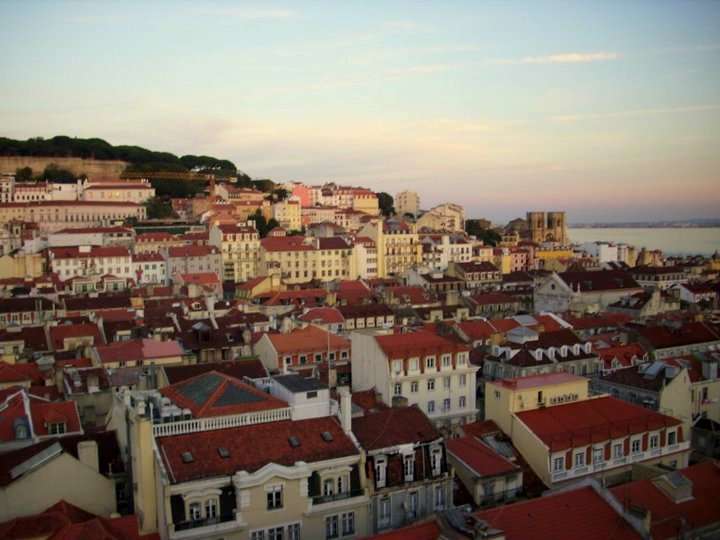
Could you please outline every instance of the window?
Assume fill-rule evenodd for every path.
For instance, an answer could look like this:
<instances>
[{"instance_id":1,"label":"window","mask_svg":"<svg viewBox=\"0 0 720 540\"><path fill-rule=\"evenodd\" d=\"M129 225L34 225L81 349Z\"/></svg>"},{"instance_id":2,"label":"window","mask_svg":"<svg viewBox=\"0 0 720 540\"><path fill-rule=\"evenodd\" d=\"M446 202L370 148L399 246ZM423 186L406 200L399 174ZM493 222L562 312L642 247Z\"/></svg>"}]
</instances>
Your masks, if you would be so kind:
<instances>
[{"instance_id":1,"label":"window","mask_svg":"<svg viewBox=\"0 0 720 540\"><path fill-rule=\"evenodd\" d=\"M199 502L194 502L189 505L189 515L191 521L197 521L201 519L201 506Z\"/></svg>"},{"instance_id":2,"label":"window","mask_svg":"<svg viewBox=\"0 0 720 540\"><path fill-rule=\"evenodd\" d=\"M450 398L447 398L443 400L443 411L449 411L451 408L451 402Z\"/></svg>"},{"instance_id":3,"label":"window","mask_svg":"<svg viewBox=\"0 0 720 540\"><path fill-rule=\"evenodd\" d=\"M403 461L405 482L410 482L414 480L414 456L406 456Z\"/></svg>"},{"instance_id":4,"label":"window","mask_svg":"<svg viewBox=\"0 0 720 540\"><path fill-rule=\"evenodd\" d=\"M305 365L307 362L307 356L305 355L300 355L299 358L300 364Z\"/></svg>"},{"instance_id":5,"label":"window","mask_svg":"<svg viewBox=\"0 0 720 540\"><path fill-rule=\"evenodd\" d=\"M443 385L445 389L450 389L451 387L451 377L444 377L443 380Z\"/></svg>"},{"instance_id":6,"label":"window","mask_svg":"<svg viewBox=\"0 0 720 540\"><path fill-rule=\"evenodd\" d=\"M396 374L400 374L402 371L402 364L403 364L402 360L394 360L392 363L393 369L393 373Z\"/></svg>"},{"instance_id":7,"label":"window","mask_svg":"<svg viewBox=\"0 0 720 540\"><path fill-rule=\"evenodd\" d=\"M442 358L442 366L445 367L450 367L451 365L451 355L443 355Z\"/></svg>"},{"instance_id":8,"label":"window","mask_svg":"<svg viewBox=\"0 0 720 540\"><path fill-rule=\"evenodd\" d=\"M640 453L641 443L640 439L636 439L631 441L631 452L634 454Z\"/></svg>"},{"instance_id":9,"label":"window","mask_svg":"<svg viewBox=\"0 0 720 540\"><path fill-rule=\"evenodd\" d=\"M669 432L668 433L668 445L673 445L677 444L677 434L675 431L671 431Z\"/></svg>"},{"instance_id":10,"label":"window","mask_svg":"<svg viewBox=\"0 0 720 540\"><path fill-rule=\"evenodd\" d=\"M375 473L376 487L380 488L385 486L386 462L384 458L376 458L375 465Z\"/></svg>"},{"instance_id":11,"label":"window","mask_svg":"<svg viewBox=\"0 0 720 540\"><path fill-rule=\"evenodd\" d=\"M466 407L466 397L464 396L460 396L459 399L459 408L462 409Z\"/></svg>"},{"instance_id":12,"label":"window","mask_svg":"<svg viewBox=\"0 0 720 540\"><path fill-rule=\"evenodd\" d=\"M273 486L267 493L267 509L272 510L279 509L283 507L282 493L282 486Z\"/></svg>"},{"instance_id":13,"label":"window","mask_svg":"<svg viewBox=\"0 0 720 540\"><path fill-rule=\"evenodd\" d=\"M594 448L593 451L592 460L593 458L593 464L598 464L603 462L604 460L604 450L601 446L600 448Z\"/></svg>"},{"instance_id":14,"label":"window","mask_svg":"<svg viewBox=\"0 0 720 540\"><path fill-rule=\"evenodd\" d=\"M622 443L618 443L613 445L613 458L622 458L623 456L623 445Z\"/></svg>"},{"instance_id":15,"label":"window","mask_svg":"<svg viewBox=\"0 0 720 540\"><path fill-rule=\"evenodd\" d=\"M426 368L429 369L434 369L435 367L435 358L433 357L430 357L426 358Z\"/></svg>"},{"instance_id":16,"label":"window","mask_svg":"<svg viewBox=\"0 0 720 540\"><path fill-rule=\"evenodd\" d=\"M656 434L650 436L649 443L650 448L653 449L658 448L659 444L659 436Z\"/></svg>"},{"instance_id":17,"label":"window","mask_svg":"<svg viewBox=\"0 0 720 540\"><path fill-rule=\"evenodd\" d=\"M347 512L342 514L342 520L341 518L342 526L342 532L343 536L351 535L355 533L355 516L354 512Z\"/></svg>"},{"instance_id":18,"label":"window","mask_svg":"<svg viewBox=\"0 0 720 540\"><path fill-rule=\"evenodd\" d=\"M444 508L445 504L445 494L443 486L439 485L435 487L435 509L440 510Z\"/></svg>"},{"instance_id":19,"label":"window","mask_svg":"<svg viewBox=\"0 0 720 540\"><path fill-rule=\"evenodd\" d=\"M495 390L497 391L494 392L495 396L495 399L498 400L500 399L501 395L500 391Z\"/></svg>"},{"instance_id":20,"label":"window","mask_svg":"<svg viewBox=\"0 0 720 540\"><path fill-rule=\"evenodd\" d=\"M205 517L209 519L217 517L218 511L217 499L208 499L205 503Z\"/></svg>"},{"instance_id":21,"label":"window","mask_svg":"<svg viewBox=\"0 0 720 540\"><path fill-rule=\"evenodd\" d=\"M435 379L428 379L427 382L427 390L429 391L433 391L435 388Z\"/></svg>"},{"instance_id":22,"label":"window","mask_svg":"<svg viewBox=\"0 0 720 540\"><path fill-rule=\"evenodd\" d=\"M434 400L430 400L429 402L428 400L427 407L428 413L433 413L435 410L435 404Z\"/></svg>"},{"instance_id":23,"label":"window","mask_svg":"<svg viewBox=\"0 0 720 540\"><path fill-rule=\"evenodd\" d=\"M283 540L283 537L284 527L275 527L267 529L267 536L268 540Z\"/></svg>"},{"instance_id":24,"label":"window","mask_svg":"<svg viewBox=\"0 0 720 540\"><path fill-rule=\"evenodd\" d=\"M467 378L468 377L464 374L463 374L459 376L459 385L462 386L466 386Z\"/></svg>"},{"instance_id":25,"label":"window","mask_svg":"<svg viewBox=\"0 0 720 540\"><path fill-rule=\"evenodd\" d=\"M379 515L379 519L380 523L389 523L391 516L391 512L390 497L385 497L380 500Z\"/></svg>"},{"instance_id":26,"label":"window","mask_svg":"<svg viewBox=\"0 0 720 540\"><path fill-rule=\"evenodd\" d=\"M419 362L417 358L414 358L410 360L410 370L414 371L418 370L418 368Z\"/></svg>"},{"instance_id":27,"label":"window","mask_svg":"<svg viewBox=\"0 0 720 540\"><path fill-rule=\"evenodd\" d=\"M402 393L402 384L400 383L396 383L394 386L394 395L401 395Z\"/></svg>"},{"instance_id":28,"label":"window","mask_svg":"<svg viewBox=\"0 0 720 540\"><path fill-rule=\"evenodd\" d=\"M575 454L575 467L581 467L585 465L585 453L584 451Z\"/></svg>"},{"instance_id":29,"label":"window","mask_svg":"<svg viewBox=\"0 0 720 540\"><path fill-rule=\"evenodd\" d=\"M413 381L412 383L411 381L411 393L417 393L418 391L419 385L417 381Z\"/></svg>"},{"instance_id":30,"label":"window","mask_svg":"<svg viewBox=\"0 0 720 540\"><path fill-rule=\"evenodd\" d=\"M63 422L59 422L55 423L50 423L48 429L48 433L52 435L55 434L64 434L66 431L66 424Z\"/></svg>"},{"instance_id":31,"label":"window","mask_svg":"<svg viewBox=\"0 0 720 540\"><path fill-rule=\"evenodd\" d=\"M553 459L553 471L555 472L562 471L564 467L564 463L565 459L562 457L557 457Z\"/></svg>"},{"instance_id":32,"label":"window","mask_svg":"<svg viewBox=\"0 0 720 540\"><path fill-rule=\"evenodd\" d=\"M409 493L408 498L408 510L409 514L413 517L417 516L418 508L418 491L414 491Z\"/></svg>"},{"instance_id":33,"label":"window","mask_svg":"<svg viewBox=\"0 0 720 540\"><path fill-rule=\"evenodd\" d=\"M334 495L335 486L335 482L334 479L325 479L323 483L323 495L326 496L330 496Z\"/></svg>"}]
</instances>

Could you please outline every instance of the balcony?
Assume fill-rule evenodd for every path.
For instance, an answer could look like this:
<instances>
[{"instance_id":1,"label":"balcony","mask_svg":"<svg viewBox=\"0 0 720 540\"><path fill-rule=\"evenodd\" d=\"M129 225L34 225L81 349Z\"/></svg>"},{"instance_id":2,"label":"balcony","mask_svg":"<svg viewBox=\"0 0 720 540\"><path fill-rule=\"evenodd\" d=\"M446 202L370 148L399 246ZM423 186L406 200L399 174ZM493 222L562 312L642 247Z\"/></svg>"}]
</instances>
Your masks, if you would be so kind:
<instances>
[{"instance_id":1,"label":"balcony","mask_svg":"<svg viewBox=\"0 0 720 540\"><path fill-rule=\"evenodd\" d=\"M345 492L326 495L313 496L312 499L314 505L320 504L324 504L329 502L333 502L363 495L365 491L361 488L356 488Z\"/></svg>"},{"instance_id":2,"label":"balcony","mask_svg":"<svg viewBox=\"0 0 720 540\"><path fill-rule=\"evenodd\" d=\"M223 534L243 526L243 523L237 520L234 512L217 516L213 518L208 518L196 520L191 520L175 523L173 529L171 529L169 537L174 540L195 539L203 539L216 534Z\"/></svg>"}]
</instances>

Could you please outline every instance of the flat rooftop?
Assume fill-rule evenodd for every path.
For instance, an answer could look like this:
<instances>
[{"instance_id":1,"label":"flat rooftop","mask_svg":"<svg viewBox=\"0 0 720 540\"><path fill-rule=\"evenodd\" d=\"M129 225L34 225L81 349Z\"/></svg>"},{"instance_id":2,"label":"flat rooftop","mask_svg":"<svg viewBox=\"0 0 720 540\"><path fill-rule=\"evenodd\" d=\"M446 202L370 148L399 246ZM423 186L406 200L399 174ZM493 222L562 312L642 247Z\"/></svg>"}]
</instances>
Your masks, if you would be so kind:
<instances>
[{"instance_id":1,"label":"flat rooftop","mask_svg":"<svg viewBox=\"0 0 720 540\"><path fill-rule=\"evenodd\" d=\"M545 386L562 384L572 382L587 381L587 377L578 376L563 372L556 372L558 373L541 374L494 381L490 384L494 384L515 390L519 390Z\"/></svg>"}]
</instances>

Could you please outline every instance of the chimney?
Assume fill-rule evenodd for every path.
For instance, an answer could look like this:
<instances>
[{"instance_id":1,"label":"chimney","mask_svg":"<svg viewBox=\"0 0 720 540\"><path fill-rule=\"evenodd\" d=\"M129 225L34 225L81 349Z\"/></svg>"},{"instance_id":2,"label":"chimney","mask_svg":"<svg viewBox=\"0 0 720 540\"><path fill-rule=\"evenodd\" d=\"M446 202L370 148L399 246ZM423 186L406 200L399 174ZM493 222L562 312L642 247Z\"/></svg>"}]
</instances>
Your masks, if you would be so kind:
<instances>
[{"instance_id":1,"label":"chimney","mask_svg":"<svg viewBox=\"0 0 720 540\"><path fill-rule=\"evenodd\" d=\"M340 399L340 407L339 414L342 428L345 433L350 433L352 429L352 414L351 393L347 387L341 387L336 390Z\"/></svg>"},{"instance_id":2,"label":"chimney","mask_svg":"<svg viewBox=\"0 0 720 540\"><path fill-rule=\"evenodd\" d=\"M80 441L77 446L78 458L80 462L97 472L99 472L99 459L97 442L93 440Z\"/></svg>"}]
</instances>

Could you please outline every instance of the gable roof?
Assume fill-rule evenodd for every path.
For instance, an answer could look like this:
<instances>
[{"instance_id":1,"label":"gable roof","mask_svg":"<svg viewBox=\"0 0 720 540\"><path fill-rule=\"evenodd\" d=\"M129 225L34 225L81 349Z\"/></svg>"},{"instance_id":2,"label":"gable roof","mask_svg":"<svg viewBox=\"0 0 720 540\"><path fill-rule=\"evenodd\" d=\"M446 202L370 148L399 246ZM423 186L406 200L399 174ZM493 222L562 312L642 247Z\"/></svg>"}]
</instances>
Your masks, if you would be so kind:
<instances>
[{"instance_id":1,"label":"gable roof","mask_svg":"<svg viewBox=\"0 0 720 540\"><path fill-rule=\"evenodd\" d=\"M280 333L276 334L266 334L267 338L270 340L278 354L322 351L326 351L328 347L333 350L350 348L350 341L315 326L310 325L302 329L297 329L285 334Z\"/></svg>"},{"instance_id":2,"label":"gable roof","mask_svg":"<svg viewBox=\"0 0 720 540\"><path fill-rule=\"evenodd\" d=\"M162 366L169 384L175 384L209 371L216 371L241 380L245 377L251 378L260 378L268 376L267 371L259 359L254 358L241 360L176 366Z\"/></svg>"},{"instance_id":3,"label":"gable roof","mask_svg":"<svg viewBox=\"0 0 720 540\"><path fill-rule=\"evenodd\" d=\"M623 271L613 270L600 270L596 271L571 271L557 274L573 291L579 290L583 292L610 290L641 289L640 285L637 282L631 275Z\"/></svg>"},{"instance_id":4,"label":"gable roof","mask_svg":"<svg viewBox=\"0 0 720 540\"><path fill-rule=\"evenodd\" d=\"M173 340L163 341L144 338L117 342L112 342L106 345L95 346L95 349L101 362L104 363L126 361L132 361L165 358L184 355L184 351L178 342Z\"/></svg>"},{"instance_id":5,"label":"gable roof","mask_svg":"<svg viewBox=\"0 0 720 540\"><path fill-rule=\"evenodd\" d=\"M218 371L213 371L202 373L178 383L166 387L160 390L161 394L171 399L176 406L189 409L195 418L220 416L266 410L286 408L288 404L240 380Z\"/></svg>"}]
</instances>

